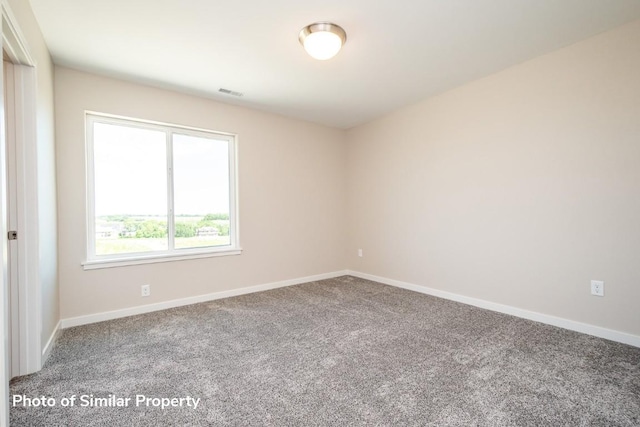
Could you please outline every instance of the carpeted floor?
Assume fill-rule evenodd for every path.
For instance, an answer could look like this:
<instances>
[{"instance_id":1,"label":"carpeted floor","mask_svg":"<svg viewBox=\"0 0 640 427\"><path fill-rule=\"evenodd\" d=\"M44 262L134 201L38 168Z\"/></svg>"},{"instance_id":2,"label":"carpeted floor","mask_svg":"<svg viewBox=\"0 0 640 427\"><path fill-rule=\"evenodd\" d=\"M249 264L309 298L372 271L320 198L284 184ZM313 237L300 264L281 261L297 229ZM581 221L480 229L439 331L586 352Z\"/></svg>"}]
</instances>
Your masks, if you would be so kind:
<instances>
[{"instance_id":1,"label":"carpeted floor","mask_svg":"<svg viewBox=\"0 0 640 427\"><path fill-rule=\"evenodd\" d=\"M55 406L25 407L19 404L10 410L11 426L333 426L355 425L490 426L640 426L640 349L356 278L348 276L65 330L42 372L12 380L11 394L33 398L45 396L55 399ZM90 395L112 405L129 398L128 406L96 406Z\"/></svg>"}]
</instances>

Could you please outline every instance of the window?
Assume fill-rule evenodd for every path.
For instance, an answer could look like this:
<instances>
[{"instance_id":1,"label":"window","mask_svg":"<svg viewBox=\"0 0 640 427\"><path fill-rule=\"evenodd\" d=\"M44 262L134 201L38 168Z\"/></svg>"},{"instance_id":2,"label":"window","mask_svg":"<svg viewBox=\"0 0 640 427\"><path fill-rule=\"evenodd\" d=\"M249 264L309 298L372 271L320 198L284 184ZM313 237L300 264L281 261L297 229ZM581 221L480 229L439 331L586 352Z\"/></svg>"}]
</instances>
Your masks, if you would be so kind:
<instances>
[{"instance_id":1,"label":"window","mask_svg":"<svg viewBox=\"0 0 640 427\"><path fill-rule=\"evenodd\" d=\"M86 268L93 268L136 263L239 253L236 215L235 178L235 136L227 134L183 127L87 113L86 120L87 135L88 245Z\"/></svg>"}]
</instances>

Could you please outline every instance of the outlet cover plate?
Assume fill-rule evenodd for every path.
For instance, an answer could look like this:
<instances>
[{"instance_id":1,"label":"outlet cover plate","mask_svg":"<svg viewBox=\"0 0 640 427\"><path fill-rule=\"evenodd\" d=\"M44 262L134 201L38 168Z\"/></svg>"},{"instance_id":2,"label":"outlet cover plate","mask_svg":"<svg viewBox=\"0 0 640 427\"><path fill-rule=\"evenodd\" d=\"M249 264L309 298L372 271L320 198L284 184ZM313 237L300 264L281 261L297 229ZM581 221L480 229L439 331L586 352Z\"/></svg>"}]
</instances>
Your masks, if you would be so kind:
<instances>
[{"instance_id":1,"label":"outlet cover plate","mask_svg":"<svg viewBox=\"0 0 640 427\"><path fill-rule=\"evenodd\" d=\"M597 296L604 296L604 281L592 280L591 283L591 294Z\"/></svg>"}]
</instances>

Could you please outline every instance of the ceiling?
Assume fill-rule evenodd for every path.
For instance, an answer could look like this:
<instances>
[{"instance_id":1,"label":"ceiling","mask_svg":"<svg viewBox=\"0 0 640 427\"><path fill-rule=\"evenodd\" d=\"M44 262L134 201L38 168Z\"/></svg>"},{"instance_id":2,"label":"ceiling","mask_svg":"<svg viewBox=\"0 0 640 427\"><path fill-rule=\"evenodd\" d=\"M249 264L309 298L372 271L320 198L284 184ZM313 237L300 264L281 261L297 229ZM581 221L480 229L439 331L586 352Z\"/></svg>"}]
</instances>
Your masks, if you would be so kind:
<instances>
[{"instance_id":1,"label":"ceiling","mask_svg":"<svg viewBox=\"0 0 640 427\"><path fill-rule=\"evenodd\" d=\"M321 1L269 0L222 1L218 0L30 0L55 64L180 91L340 128L350 128L412 103L639 18L640 0L325 0ZM308 56L298 42L298 33L304 26L317 21L332 21L347 31L347 43L337 57L327 61L317 61ZM240 98L220 93L220 88L244 93Z\"/></svg>"}]
</instances>

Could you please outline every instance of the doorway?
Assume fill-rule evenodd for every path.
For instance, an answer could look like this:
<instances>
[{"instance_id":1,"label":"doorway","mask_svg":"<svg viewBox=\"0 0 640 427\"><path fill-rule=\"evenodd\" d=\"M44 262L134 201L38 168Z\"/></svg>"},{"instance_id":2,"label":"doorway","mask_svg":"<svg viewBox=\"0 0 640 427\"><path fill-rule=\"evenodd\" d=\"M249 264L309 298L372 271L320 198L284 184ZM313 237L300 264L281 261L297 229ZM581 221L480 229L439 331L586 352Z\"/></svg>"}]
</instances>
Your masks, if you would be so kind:
<instances>
[{"instance_id":1,"label":"doorway","mask_svg":"<svg viewBox=\"0 0 640 427\"><path fill-rule=\"evenodd\" d=\"M41 336L41 308L39 272L39 261L37 179L36 74L33 61L21 32L7 3L2 0L1 9L2 13L0 47L3 52L3 66L0 79L0 260L2 267L0 274L0 328L2 332L2 342L0 354L0 426L8 423L9 381L13 376L35 372L41 368L42 357ZM9 230L17 231L17 241L9 240Z\"/></svg>"}]
</instances>

